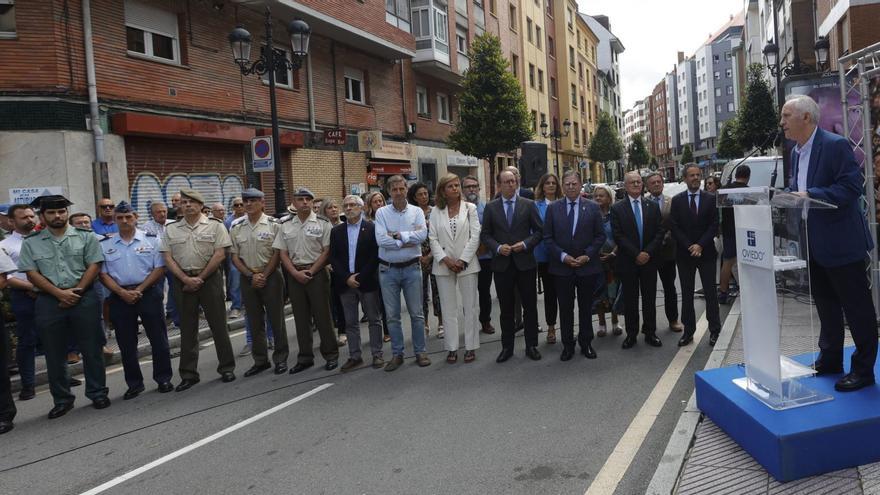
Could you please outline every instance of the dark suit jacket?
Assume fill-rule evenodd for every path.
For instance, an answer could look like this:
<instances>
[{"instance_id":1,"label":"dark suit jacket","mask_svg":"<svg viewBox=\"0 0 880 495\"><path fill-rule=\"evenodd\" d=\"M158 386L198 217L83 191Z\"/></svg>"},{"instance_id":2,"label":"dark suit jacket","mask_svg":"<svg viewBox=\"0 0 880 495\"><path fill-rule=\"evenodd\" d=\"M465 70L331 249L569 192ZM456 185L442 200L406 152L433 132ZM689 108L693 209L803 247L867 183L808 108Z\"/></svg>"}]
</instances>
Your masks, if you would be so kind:
<instances>
[{"instance_id":1,"label":"dark suit jacket","mask_svg":"<svg viewBox=\"0 0 880 495\"><path fill-rule=\"evenodd\" d=\"M548 272L554 275L567 276L573 275L584 276L603 272L599 257L599 252L606 240L601 213L597 204L592 201L582 198L578 198L578 218L573 237L568 219L568 198L563 198L550 204L547 209L544 222L544 239L548 254ZM563 252L576 258L584 254L590 258L589 262L583 266L576 269L565 264L560 260Z\"/></svg>"},{"instance_id":2,"label":"dark suit jacket","mask_svg":"<svg viewBox=\"0 0 880 495\"><path fill-rule=\"evenodd\" d=\"M635 260L639 253L643 251L650 255L649 265L656 265L660 260L660 256L666 232L660 209L656 202L640 197L641 205L643 233L643 248L640 249L637 225L631 202L631 198L627 195L624 199L616 202L611 208L611 219L613 236L618 248L615 264L615 270L619 272L635 272L638 267Z\"/></svg>"},{"instance_id":3,"label":"dark suit jacket","mask_svg":"<svg viewBox=\"0 0 880 495\"><path fill-rule=\"evenodd\" d=\"M374 224L368 220L362 219L358 236L355 257L355 273L359 273L356 279L360 284L360 290L364 292L371 292L379 289L378 278L378 245L376 240ZM345 292L349 287L346 282L352 274L349 270L348 234L346 222L333 227L330 234L329 259L333 270L332 275L334 287L339 293Z\"/></svg>"},{"instance_id":4,"label":"dark suit jacket","mask_svg":"<svg viewBox=\"0 0 880 495\"><path fill-rule=\"evenodd\" d=\"M865 260L868 251L874 248L874 243L869 233L867 223L859 204L859 198L864 192L862 176L851 147L845 138L818 128L812 144L806 185L809 197L836 205L838 209L813 209L808 216L808 223L810 255L820 266L833 267ZM792 150L792 172L791 189L797 191L798 168L806 165L796 162L796 153Z\"/></svg>"},{"instance_id":5,"label":"dark suit jacket","mask_svg":"<svg viewBox=\"0 0 880 495\"><path fill-rule=\"evenodd\" d=\"M677 244L676 259L691 259L688 249L692 244L699 244L703 251L703 259L710 257L717 257L717 251L714 244L714 236L718 233L719 223L719 217L716 205L716 196L700 189L698 213L696 217L692 214L689 204L689 192L687 189L673 197L669 221L669 227L672 232Z\"/></svg>"},{"instance_id":6,"label":"dark suit jacket","mask_svg":"<svg viewBox=\"0 0 880 495\"><path fill-rule=\"evenodd\" d=\"M532 200L516 196L512 226L508 226L502 198L494 199L486 205L483 216L481 235L481 240L493 254L492 263L492 270L498 272L506 271L512 261L518 270L534 269L537 265L533 255L533 249L543 238L543 225L537 208ZM513 253L509 256L504 256L497 254L498 247L503 244L513 245L524 240L527 249L518 253Z\"/></svg>"}]
</instances>

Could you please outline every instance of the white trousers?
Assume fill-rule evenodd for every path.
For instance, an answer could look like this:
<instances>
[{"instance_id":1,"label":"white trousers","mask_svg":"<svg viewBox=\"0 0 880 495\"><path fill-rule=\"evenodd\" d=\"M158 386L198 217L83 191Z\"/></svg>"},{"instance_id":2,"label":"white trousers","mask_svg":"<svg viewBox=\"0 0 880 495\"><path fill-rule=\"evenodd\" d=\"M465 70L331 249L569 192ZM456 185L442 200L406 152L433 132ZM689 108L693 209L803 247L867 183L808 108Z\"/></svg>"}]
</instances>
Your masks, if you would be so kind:
<instances>
[{"instance_id":1,"label":"white trousers","mask_svg":"<svg viewBox=\"0 0 880 495\"><path fill-rule=\"evenodd\" d=\"M440 303L442 310L445 335L445 346L448 351L456 351L459 347L459 337L460 329L464 330L465 350L474 350L479 348L480 344L478 327L476 323L478 272L465 275L435 275ZM459 293L461 297L459 302Z\"/></svg>"}]
</instances>

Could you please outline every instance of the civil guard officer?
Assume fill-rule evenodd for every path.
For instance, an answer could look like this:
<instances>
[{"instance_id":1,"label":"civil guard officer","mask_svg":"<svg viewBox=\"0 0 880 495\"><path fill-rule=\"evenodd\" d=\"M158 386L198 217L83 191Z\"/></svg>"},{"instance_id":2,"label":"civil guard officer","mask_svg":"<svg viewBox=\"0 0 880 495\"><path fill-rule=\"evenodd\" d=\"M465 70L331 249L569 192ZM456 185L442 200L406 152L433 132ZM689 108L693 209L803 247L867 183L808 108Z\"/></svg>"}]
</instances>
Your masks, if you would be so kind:
<instances>
[{"instance_id":1,"label":"civil guard officer","mask_svg":"<svg viewBox=\"0 0 880 495\"><path fill-rule=\"evenodd\" d=\"M241 196L246 214L244 218L233 223L230 233L232 240L231 254L233 263L241 275L241 290L244 304L252 333L252 354L255 364L244 373L245 377L252 376L271 367L268 360L266 325L267 318L274 332L274 374L286 373L289 348L283 313L284 297L284 281L280 268L280 253L272 247L280 228L276 220L264 213L264 193L258 189L250 188L243 191Z\"/></svg>"},{"instance_id":2,"label":"civil guard officer","mask_svg":"<svg viewBox=\"0 0 880 495\"><path fill-rule=\"evenodd\" d=\"M198 340L199 320L199 307L203 308L213 339L218 361L217 371L224 383L235 381L235 363L227 326L223 278L218 270L225 257L225 250L232 244L222 220L207 217L202 212L205 200L202 194L194 189L185 188L180 191L179 207L183 212L183 218L167 225L160 248L164 255L165 267L174 275L172 292L180 315L181 347L179 370L181 381L176 388L178 392L186 390L199 382L198 364L199 344Z\"/></svg>"},{"instance_id":3,"label":"civil guard officer","mask_svg":"<svg viewBox=\"0 0 880 495\"><path fill-rule=\"evenodd\" d=\"M281 222L281 235L276 237L273 247L279 250L282 265L287 274L289 296L293 310L299 351L296 365L289 371L292 375L313 366L314 359L311 322L314 318L321 340L320 351L326 361L325 370L329 371L338 367L338 348L332 325L330 306L330 278L326 266L329 255L329 239L332 226L326 218L316 215L312 210L313 193L308 188L299 188L292 197L297 212Z\"/></svg>"},{"instance_id":4,"label":"civil guard officer","mask_svg":"<svg viewBox=\"0 0 880 495\"><path fill-rule=\"evenodd\" d=\"M125 378L128 388L123 397L124 401L132 399L145 390L142 373L138 361L138 318L140 318L152 348L153 377L161 394L174 390L171 382L172 372L168 339L162 304L163 300L162 283L165 271L163 257L159 250L158 238L137 228L138 214L130 205L123 200L114 207L114 221L118 228L117 236L104 238L100 243L105 259L100 277L109 294L109 317L114 327L122 358Z\"/></svg>"},{"instance_id":5,"label":"civil guard officer","mask_svg":"<svg viewBox=\"0 0 880 495\"><path fill-rule=\"evenodd\" d=\"M72 203L61 194L37 197L31 205L39 208L41 221L46 228L25 238L19 257L19 270L25 272L31 283L40 291L35 302L35 324L45 352L50 389L55 405L49 413L49 420L65 415L73 406L75 397L70 391L70 383L66 360L69 337L73 335L83 358L86 383L85 393L97 410L110 406L102 352L103 335L99 320L100 305L92 285L100 271L104 259L98 241L92 232L68 225L68 208Z\"/></svg>"}]
</instances>

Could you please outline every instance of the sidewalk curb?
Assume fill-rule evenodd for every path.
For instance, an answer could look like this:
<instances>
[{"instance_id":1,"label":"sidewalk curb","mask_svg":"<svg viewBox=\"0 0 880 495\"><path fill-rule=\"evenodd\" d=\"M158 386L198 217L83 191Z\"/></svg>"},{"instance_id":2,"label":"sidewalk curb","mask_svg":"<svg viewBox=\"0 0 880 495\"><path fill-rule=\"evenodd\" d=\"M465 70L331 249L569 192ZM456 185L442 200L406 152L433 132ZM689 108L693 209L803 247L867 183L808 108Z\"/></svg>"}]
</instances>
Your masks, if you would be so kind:
<instances>
[{"instance_id":1,"label":"sidewalk curb","mask_svg":"<svg viewBox=\"0 0 880 495\"><path fill-rule=\"evenodd\" d=\"M244 329L245 325L244 317L234 319L230 319L227 323L227 332L231 333L234 331ZM105 368L117 364L121 364L121 354L118 348L110 355L105 355ZM211 339L212 335L210 329L204 320L200 320L200 324L205 322L204 326L200 325L199 329L198 338L199 342ZM180 333L169 337L169 344L172 358L179 354L174 351L179 350L180 342ZM41 369L36 371L35 378L35 386L40 386L48 383L48 378L46 369ZM151 346L147 340L146 342L138 346L138 359L146 356L150 356L152 352ZM81 361L72 365L68 365L68 369L71 376L79 375L83 373L83 363ZM17 374L10 377L11 387L11 392L15 393L21 390L20 375ZM285 318L292 314L291 306L288 303L284 308Z\"/></svg>"},{"instance_id":2,"label":"sidewalk curb","mask_svg":"<svg viewBox=\"0 0 880 495\"><path fill-rule=\"evenodd\" d=\"M695 391L690 398L676 425L656 470L645 493L651 495L670 495L674 492L695 437L696 430L702 419L702 414L696 406ZM711 369L720 367L726 355L741 313L740 308L740 299L737 297L726 318L718 339L708 359L704 369Z\"/></svg>"}]
</instances>

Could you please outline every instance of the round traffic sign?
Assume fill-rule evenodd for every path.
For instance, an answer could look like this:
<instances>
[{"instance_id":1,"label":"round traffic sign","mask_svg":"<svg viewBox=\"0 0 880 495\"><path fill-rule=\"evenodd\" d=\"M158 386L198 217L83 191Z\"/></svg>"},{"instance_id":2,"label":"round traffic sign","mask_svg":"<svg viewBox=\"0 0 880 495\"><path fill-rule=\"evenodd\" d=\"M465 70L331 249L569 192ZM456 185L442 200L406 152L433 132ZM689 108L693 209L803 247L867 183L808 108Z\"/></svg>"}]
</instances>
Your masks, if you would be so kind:
<instances>
[{"instance_id":1,"label":"round traffic sign","mask_svg":"<svg viewBox=\"0 0 880 495\"><path fill-rule=\"evenodd\" d=\"M260 139L255 142L254 148L254 152L256 156L260 159L266 159L270 156L271 152L271 147L267 139Z\"/></svg>"}]
</instances>

